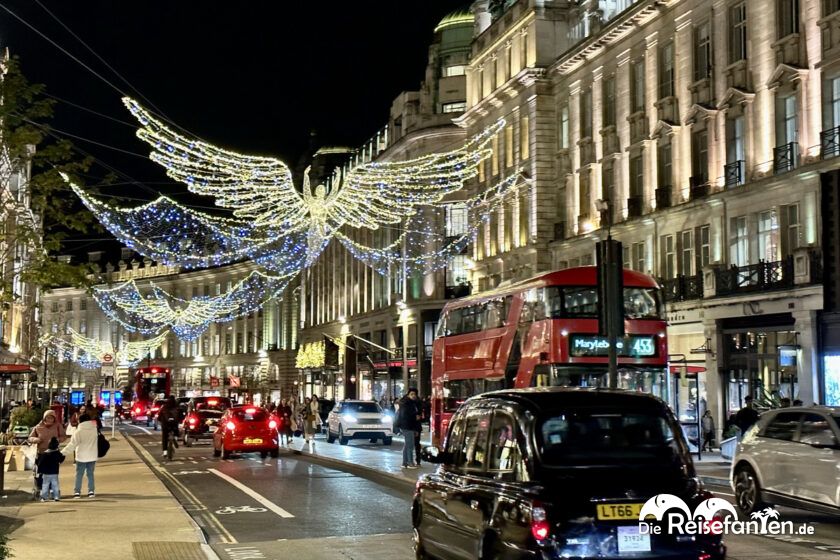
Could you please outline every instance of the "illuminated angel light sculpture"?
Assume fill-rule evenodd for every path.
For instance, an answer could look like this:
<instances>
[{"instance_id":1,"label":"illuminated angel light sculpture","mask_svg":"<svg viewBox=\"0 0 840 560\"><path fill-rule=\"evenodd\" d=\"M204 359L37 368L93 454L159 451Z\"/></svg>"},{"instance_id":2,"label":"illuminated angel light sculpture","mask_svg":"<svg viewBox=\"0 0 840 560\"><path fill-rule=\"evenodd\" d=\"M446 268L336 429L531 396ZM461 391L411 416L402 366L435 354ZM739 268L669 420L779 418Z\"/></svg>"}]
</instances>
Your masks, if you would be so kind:
<instances>
[{"instance_id":1,"label":"illuminated angel light sculpture","mask_svg":"<svg viewBox=\"0 0 840 560\"><path fill-rule=\"evenodd\" d=\"M169 176L186 184L191 193L215 197L216 205L232 212L232 219L194 211L164 196L137 208L116 208L88 195L76 185L70 185L104 226L123 243L157 262L189 268L216 266L249 259L275 277L263 276L264 283L277 289L260 290L261 302L250 296L247 303L228 293L198 305L199 313L188 312L190 302L176 302L174 297L158 289L144 296L135 285L124 285L96 299L112 318L147 333L168 324L180 338L195 338L213 321L223 321L245 314L283 291L293 275L314 264L332 238L336 238L356 257L382 272L399 265L404 270L430 270L443 266L445 256L460 252L507 196L516 192L518 181L507 179L473 198L461 198L476 218L466 232L434 249L427 248L435 226L423 218L441 210L444 199L462 190L466 181L478 175L478 165L493 153L487 146L505 123L502 119L457 149L402 162L370 162L356 166L340 176L336 187L329 190L322 183L312 188L307 168L300 193L294 186L290 168L276 158L238 154L176 133L132 99L122 99L142 126L136 134L152 147L151 159L164 166ZM352 230L376 230L390 226L403 232L381 248L360 243Z\"/></svg>"},{"instance_id":2,"label":"illuminated angel light sculpture","mask_svg":"<svg viewBox=\"0 0 840 560\"><path fill-rule=\"evenodd\" d=\"M112 344L108 341L104 341L88 338L71 328L67 330L70 336L69 340L50 334L43 335L40 339L40 345L47 348L50 353L61 360L72 361L87 369L95 369L101 367L101 357L107 353L115 357L115 363L125 366L132 367L146 357L149 353L162 345L170 332L165 331L154 337L146 340L124 343L119 350L115 350Z\"/></svg>"}]
</instances>

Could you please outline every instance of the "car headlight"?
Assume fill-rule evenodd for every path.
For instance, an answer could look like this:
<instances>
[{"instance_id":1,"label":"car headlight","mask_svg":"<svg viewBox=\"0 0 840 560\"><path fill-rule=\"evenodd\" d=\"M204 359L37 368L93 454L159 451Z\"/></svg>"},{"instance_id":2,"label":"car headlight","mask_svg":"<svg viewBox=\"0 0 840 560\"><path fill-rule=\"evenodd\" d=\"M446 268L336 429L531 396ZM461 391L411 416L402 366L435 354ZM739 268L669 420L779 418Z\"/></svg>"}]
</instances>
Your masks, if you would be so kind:
<instances>
[{"instance_id":1,"label":"car headlight","mask_svg":"<svg viewBox=\"0 0 840 560\"><path fill-rule=\"evenodd\" d=\"M342 418L342 420L349 423L353 423L357 422L357 418L350 414L343 414L341 418Z\"/></svg>"},{"instance_id":2,"label":"car headlight","mask_svg":"<svg viewBox=\"0 0 840 560\"><path fill-rule=\"evenodd\" d=\"M385 423L393 423L393 419L394 421L393 415L389 414L383 414L382 418L382 422Z\"/></svg>"}]
</instances>

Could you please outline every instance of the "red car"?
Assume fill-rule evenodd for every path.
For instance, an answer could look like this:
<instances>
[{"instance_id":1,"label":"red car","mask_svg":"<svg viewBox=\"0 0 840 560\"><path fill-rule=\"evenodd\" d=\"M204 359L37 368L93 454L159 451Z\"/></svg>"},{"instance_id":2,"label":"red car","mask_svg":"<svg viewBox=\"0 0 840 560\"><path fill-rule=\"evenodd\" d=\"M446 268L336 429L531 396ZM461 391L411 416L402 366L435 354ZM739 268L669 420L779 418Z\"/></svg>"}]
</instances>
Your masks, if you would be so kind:
<instances>
[{"instance_id":1,"label":"red car","mask_svg":"<svg viewBox=\"0 0 840 560\"><path fill-rule=\"evenodd\" d=\"M226 459L230 457L232 452L259 452L264 459L270 454L274 457L279 457L279 447L277 427L277 421L271 417L265 409L255 406L237 406L227 410L219 421L217 430L213 435L214 456L221 456Z\"/></svg>"}]
</instances>

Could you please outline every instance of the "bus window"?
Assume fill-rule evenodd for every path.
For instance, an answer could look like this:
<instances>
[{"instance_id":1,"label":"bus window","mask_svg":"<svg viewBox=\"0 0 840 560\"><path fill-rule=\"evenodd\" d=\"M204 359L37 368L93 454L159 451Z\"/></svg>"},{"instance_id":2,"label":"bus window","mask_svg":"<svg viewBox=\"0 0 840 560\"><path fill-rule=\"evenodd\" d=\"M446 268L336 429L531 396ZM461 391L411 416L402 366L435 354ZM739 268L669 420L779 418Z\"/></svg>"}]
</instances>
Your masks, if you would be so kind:
<instances>
[{"instance_id":1,"label":"bus window","mask_svg":"<svg viewBox=\"0 0 840 560\"><path fill-rule=\"evenodd\" d=\"M660 304L658 290L651 288L624 288L624 297L625 317L628 319L661 319Z\"/></svg>"},{"instance_id":2,"label":"bus window","mask_svg":"<svg viewBox=\"0 0 840 560\"><path fill-rule=\"evenodd\" d=\"M563 289L563 297L565 309L564 317L598 317L598 299L597 288L593 287L571 287Z\"/></svg>"},{"instance_id":3,"label":"bus window","mask_svg":"<svg viewBox=\"0 0 840 560\"><path fill-rule=\"evenodd\" d=\"M545 289L541 288L534 288L524 292L524 300L522 310L520 317L520 323L528 323L546 318L546 296Z\"/></svg>"},{"instance_id":4,"label":"bus window","mask_svg":"<svg viewBox=\"0 0 840 560\"><path fill-rule=\"evenodd\" d=\"M446 336L448 334L447 327L449 313L443 313L440 318L436 328L435 337L437 338Z\"/></svg>"},{"instance_id":5,"label":"bus window","mask_svg":"<svg viewBox=\"0 0 840 560\"><path fill-rule=\"evenodd\" d=\"M504 380L501 378L478 378L474 379L461 379L444 381L443 390L443 412L453 412L467 399L471 397L482 393L504 389Z\"/></svg>"}]
</instances>

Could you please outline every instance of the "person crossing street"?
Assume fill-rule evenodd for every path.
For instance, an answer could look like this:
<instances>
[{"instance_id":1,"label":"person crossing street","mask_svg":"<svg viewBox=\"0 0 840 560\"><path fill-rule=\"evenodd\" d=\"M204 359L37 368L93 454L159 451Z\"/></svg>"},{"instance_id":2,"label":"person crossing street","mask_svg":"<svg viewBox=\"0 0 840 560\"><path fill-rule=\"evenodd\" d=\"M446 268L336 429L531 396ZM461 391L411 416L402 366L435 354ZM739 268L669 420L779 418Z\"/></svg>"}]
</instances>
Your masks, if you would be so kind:
<instances>
[{"instance_id":1,"label":"person crossing street","mask_svg":"<svg viewBox=\"0 0 840 560\"><path fill-rule=\"evenodd\" d=\"M421 424L421 411L416 388L410 388L407 393L400 401L396 421L396 426L401 432L404 438L402 468L417 468L419 465L419 455L416 455L415 444L415 440L422 429Z\"/></svg>"}]
</instances>

